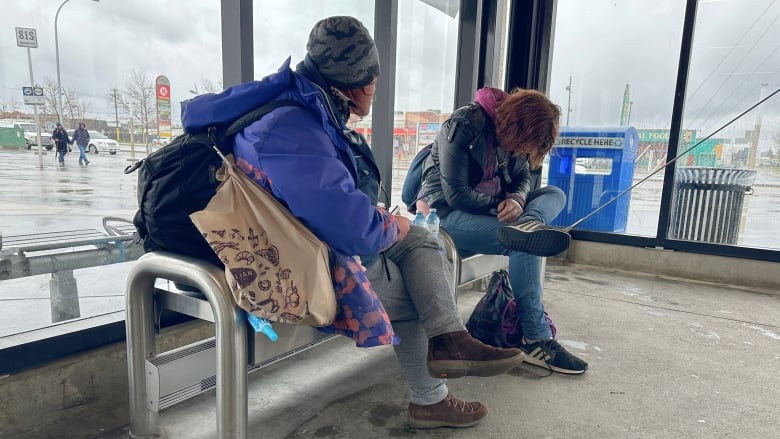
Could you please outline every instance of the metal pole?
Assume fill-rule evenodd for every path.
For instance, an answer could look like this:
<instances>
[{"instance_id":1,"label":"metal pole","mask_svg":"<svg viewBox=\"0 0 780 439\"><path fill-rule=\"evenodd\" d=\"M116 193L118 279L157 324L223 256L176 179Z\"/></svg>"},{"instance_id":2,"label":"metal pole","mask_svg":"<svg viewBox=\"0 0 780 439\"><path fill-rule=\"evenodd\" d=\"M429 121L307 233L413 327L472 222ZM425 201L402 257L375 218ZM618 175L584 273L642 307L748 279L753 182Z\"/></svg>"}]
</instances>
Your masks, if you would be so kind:
<instances>
[{"instance_id":1,"label":"metal pole","mask_svg":"<svg viewBox=\"0 0 780 439\"><path fill-rule=\"evenodd\" d=\"M756 118L754 128L751 136L749 153L746 165L748 169L756 169L757 154L759 143L762 121L763 106L759 106L756 113ZM760 91L760 99L763 99L767 95L768 83L762 83Z\"/></svg>"},{"instance_id":2,"label":"metal pole","mask_svg":"<svg viewBox=\"0 0 780 439\"><path fill-rule=\"evenodd\" d=\"M62 102L62 92L59 55L58 32L58 17L60 12L62 8L69 0L64 0L57 10L55 16L55 50L56 60L57 82L57 106L58 120L61 124L63 121L63 116L64 110Z\"/></svg>"},{"instance_id":3,"label":"metal pole","mask_svg":"<svg viewBox=\"0 0 780 439\"><path fill-rule=\"evenodd\" d=\"M158 438L162 437L158 424L158 417L156 412L149 409L147 402L145 375L145 360L157 353L156 349L154 331L154 322L153 291L156 277L152 271L139 264L134 267L128 275L126 295L126 341L128 372L130 428L130 437L137 438Z\"/></svg>"},{"instance_id":4,"label":"metal pole","mask_svg":"<svg viewBox=\"0 0 780 439\"><path fill-rule=\"evenodd\" d=\"M207 298L214 316L216 350L217 438L246 439L248 431L247 367L248 363L246 321L242 310L236 307L224 278L224 272L213 265L190 258L152 252L141 257L128 275L126 294L126 323L131 437L156 438L160 431L156 412L150 409L147 401L144 364L146 359L156 354L154 343L153 304L154 279L160 278L195 286Z\"/></svg>"},{"instance_id":5,"label":"metal pole","mask_svg":"<svg viewBox=\"0 0 780 439\"><path fill-rule=\"evenodd\" d=\"M36 135L38 147L39 165L40 169L43 169L42 144L40 131L41 131L38 112L38 105L33 103L34 112L34 116L36 127ZM35 86L32 64L31 59L31 51L29 47L27 49L29 71L30 77L30 86L34 88Z\"/></svg>"},{"instance_id":6,"label":"metal pole","mask_svg":"<svg viewBox=\"0 0 780 439\"><path fill-rule=\"evenodd\" d=\"M569 83L566 89L568 92L567 114L566 117L566 125L568 128L569 124L570 114L572 110L571 109L571 91L572 89L571 76L569 76Z\"/></svg>"},{"instance_id":7,"label":"metal pole","mask_svg":"<svg viewBox=\"0 0 780 439\"><path fill-rule=\"evenodd\" d=\"M58 18L60 11L63 7L69 0L64 0L57 10L55 16L55 49L56 61L57 79L57 83L58 121L62 123L64 119L64 110L62 102L62 91L60 69L59 55L58 32ZM101 0L92 0L98 2Z\"/></svg>"},{"instance_id":8,"label":"metal pole","mask_svg":"<svg viewBox=\"0 0 780 439\"><path fill-rule=\"evenodd\" d=\"M130 113L129 126L130 134L131 154L131 160L135 162L135 150L134 127L134 108L131 101L130 108Z\"/></svg>"},{"instance_id":9,"label":"metal pole","mask_svg":"<svg viewBox=\"0 0 780 439\"><path fill-rule=\"evenodd\" d=\"M115 108L115 112L116 134L116 140L118 143L121 142L120 137L120 128L118 116L118 108L117 97L118 91L115 87L113 90L113 95Z\"/></svg>"}]
</instances>

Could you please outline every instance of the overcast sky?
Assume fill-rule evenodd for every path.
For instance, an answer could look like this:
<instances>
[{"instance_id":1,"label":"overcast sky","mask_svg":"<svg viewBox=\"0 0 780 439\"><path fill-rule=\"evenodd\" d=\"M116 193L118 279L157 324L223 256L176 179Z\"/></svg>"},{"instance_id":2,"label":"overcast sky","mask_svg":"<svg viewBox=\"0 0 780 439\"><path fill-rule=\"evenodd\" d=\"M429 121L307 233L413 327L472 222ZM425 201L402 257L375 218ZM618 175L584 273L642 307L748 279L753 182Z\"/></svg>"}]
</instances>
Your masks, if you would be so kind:
<instances>
[{"instance_id":1,"label":"overcast sky","mask_svg":"<svg viewBox=\"0 0 780 439\"><path fill-rule=\"evenodd\" d=\"M640 128L668 127L672 111L684 15L685 2L678 0L559 0L558 7L550 95L563 109L565 118L568 105L568 84L570 75L572 84L570 121L572 125L615 125L619 124L622 99L626 84L630 85L630 98L633 102L630 123ZM699 2L688 87L684 128L697 130L700 139L758 101L764 82L769 93L780 88L780 21L780 4L774 0L704 0ZM780 95L764 104L762 119L762 138L779 132ZM757 113L753 112L733 125L732 135L754 127Z\"/></svg>"},{"instance_id":2,"label":"overcast sky","mask_svg":"<svg viewBox=\"0 0 780 439\"><path fill-rule=\"evenodd\" d=\"M630 85L631 123L639 128L668 128L672 108L685 3L679 0L559 0L549 96L569 114L571 125L618 125L625 85ZM90 114L113 120L113 113L103 98L111 87L124 88L130 70L141 69L152 78L164 73L171 81L173 120L178 122L178 101L191 97L196 85L202 93L204 83L221 81L220 0L70 0L62 9L58 19L62 86L75 88L81 97L90 102ZM773 0L703 0L699 6L686 108L685 128L700 130L700 138L759 99L763 83L767 93L777 89L780 64L780 5ZM396 67L397 106L399 110L452 110L457 20L417 0L401 0L399 10L400 26ZM355 15L373 31L373 0L309 1L305 0L254 2L255 77L259 78L275 70L288 55L297 63L303 56L310 26L325 15ZM21 87L29 83L26 50L16 46L13 27L32 27L38 30L39 48L31 50L36 81L56 80L54 17L61 0L3 0L3 13L0 18L0 101L8 107L14 101L21 110ZM763 135L779 132L780 98L773 98L762 111ZM736 131L752 128L757 117L755 112L735 125ZM571 75L571 105L567 87Z\"/></svg>"}]
</instances>

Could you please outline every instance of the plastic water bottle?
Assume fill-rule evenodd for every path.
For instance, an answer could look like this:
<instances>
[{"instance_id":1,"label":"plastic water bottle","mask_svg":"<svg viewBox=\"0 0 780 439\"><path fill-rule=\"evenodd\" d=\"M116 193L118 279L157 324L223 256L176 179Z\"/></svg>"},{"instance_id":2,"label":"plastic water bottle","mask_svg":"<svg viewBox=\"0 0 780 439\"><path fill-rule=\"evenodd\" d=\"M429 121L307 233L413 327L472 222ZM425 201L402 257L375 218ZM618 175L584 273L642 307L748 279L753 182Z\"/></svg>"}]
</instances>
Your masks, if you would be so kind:
<instances>
[{"instance_id":1,"label":"plastic water bottle","mask_svg":"<svg viewBox=\"0 0 780 439\"><path fill-rule=\"evenodd\" d=\"M439 232L440 220L437 214L437 210L434 208L430 208L426 221L428 229L429 229L434 237L439 238Z\"/></svg>"},{"instance_id":2,"label":"plastic water bottle","mask_svg":"<svg viewBox=\"0 0 780 439\"><path fill-rule=\"evenodd\" d=\"M247 319L250 324L253 328L255 332L262 333L268 337L272 342L276 342L278 340L278 336L274 330L272 326L268 320L258 317L251 313L247 312Z\"/></svg>"},{"instance_id":3,"label":"plastic water bottle","mask_svg":"<svg viewBox=\"0 0 780 439\"><path fill-rule=\"evenodd\" d=\"M422 212L418 210L416 213L415 217L412 222L412 224L417 226L426 227L427 229L427 223L426 218Z\"/></svg>"}]
</instances>

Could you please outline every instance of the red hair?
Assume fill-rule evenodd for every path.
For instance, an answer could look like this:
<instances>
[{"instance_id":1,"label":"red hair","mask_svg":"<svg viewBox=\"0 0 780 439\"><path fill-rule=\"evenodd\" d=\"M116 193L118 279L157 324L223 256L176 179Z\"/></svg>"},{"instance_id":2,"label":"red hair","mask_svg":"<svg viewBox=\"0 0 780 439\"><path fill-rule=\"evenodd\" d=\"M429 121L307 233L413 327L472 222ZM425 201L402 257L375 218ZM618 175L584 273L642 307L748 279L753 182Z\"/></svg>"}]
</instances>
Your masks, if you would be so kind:
<instances>
[{"instance_id":1,"label":"red hair","mask_svg":"<svg viewBox=\"0 0 780 439\"><path fill-rule=\"evenodd\" d=\"M497 140L504 149L514 154L528 157L529 164L532 169L540 166L544 157L553 147L559 131L560 108L552 102L540 91L516 88L497 106L495 121Z\"/></svg>"}]
</instances>

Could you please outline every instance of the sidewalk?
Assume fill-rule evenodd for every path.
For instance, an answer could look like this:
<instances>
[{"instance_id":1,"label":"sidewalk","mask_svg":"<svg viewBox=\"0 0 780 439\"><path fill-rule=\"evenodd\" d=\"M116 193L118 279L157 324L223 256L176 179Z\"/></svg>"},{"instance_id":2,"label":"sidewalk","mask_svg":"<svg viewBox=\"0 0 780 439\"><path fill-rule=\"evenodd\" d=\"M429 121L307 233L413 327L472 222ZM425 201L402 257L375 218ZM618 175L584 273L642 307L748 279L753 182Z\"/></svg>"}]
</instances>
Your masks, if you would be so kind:
<instances>
[{"instance_id":1,"label":"sidewalk","mask_svg":"<svg viewBox=\"0 0 780 439\"><path fill-rule=\"evenodd\" d=\"M406 425L406 391L391 348L357 349L343 338L262 370L250 376L249 413L251 438L260 438L582 438L775 438L780 430L777 405L780 394L780 295L739 288L629 273L584 266L548 263L545 304L558 327L561 344L590 362L590 370L582 376L542 376L520 368L497 378L464 378L448 382L452 391L458 396L486 402L490 409L488 420L471 429L410 430ZM163 412L159 418L169 438L214 438L215 426L215 403L213 391ZM459 305L464 319L482 295L478 292L461 292ZM105 438L127 437L127 428L100 436Z\"/></svg>"}]
</instances>

